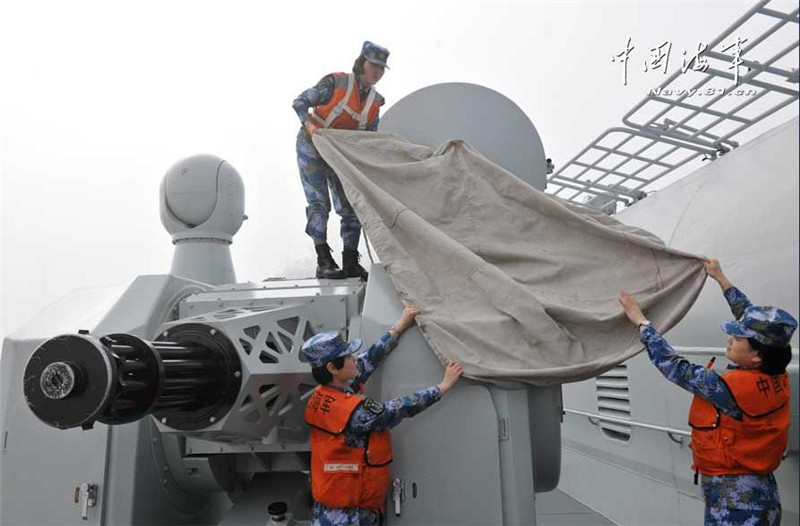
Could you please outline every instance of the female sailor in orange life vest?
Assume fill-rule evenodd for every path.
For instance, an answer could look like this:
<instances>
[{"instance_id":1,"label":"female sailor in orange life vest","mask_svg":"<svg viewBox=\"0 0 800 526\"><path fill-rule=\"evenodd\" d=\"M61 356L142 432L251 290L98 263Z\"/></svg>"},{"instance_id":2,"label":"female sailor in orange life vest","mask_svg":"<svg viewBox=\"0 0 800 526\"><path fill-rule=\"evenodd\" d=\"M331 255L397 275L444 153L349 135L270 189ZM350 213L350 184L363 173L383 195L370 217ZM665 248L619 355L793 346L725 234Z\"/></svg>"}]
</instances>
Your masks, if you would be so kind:
<instances>
[{"instance_id":1,"label":"female sailor in orange life vest","mask_svg":"<svg viewBox=\"0 0 800 526\"><path fill-rule=\"evenodd\" d=\"M387 66L389 50L365 40L360 54L353 66L352 73L333 73L325 76L315 86L304 91L291 103L302 124L297 136L296 149L301 180L307 201L306 214L307 218L306 233L313 239L317 256L316 278L343 279L349 277L357 277L366 280L368 276L367 271L358 263L358 248L361 225L346 196L337 176L316 150L311 138L319 128L377 131L379 120L379 110L385 99L373 88L381 79ZM331 250L327 242L327 222L331 207L329 188L335 211L341 218L340 234L343 242L342 269L338 267L331 255Z\"/></svg>"},{"instance_id":2,"label":"female sailor in orange life vest","mask_svg":"<svg viewBox=\"0 0 800 526\"><path fill-rule=\"evenodd\" d=\"M722 330L731 336L727 340L726 356L733 364L727 374L719 375L709 366L695 365L677 355L646 318L632 295L622 291L620 301L628 318L640 328L640 339L646 346L650 359L667 379L694 394L689 414L689 424L692 430L693 469L702 476L702 490L705 502L705 525L780 524L781 504L773 472L781 462L788 440L790 392L786 367L791 360L790 340L798 322L784 310L773 307L752 305L745 295L730 283L716 260L706 258L704 265L709 276L717 281L736 319L722 324Z\"/></svg>"},{"instance_id":3,"label":"female sailor in orange life vest","mask_svg":"<svg viewBox=\"0 0 800 526\"><path fill-rule=\"evenodd\" d=\"M360 340L345 342L338 332L326 332L315 335L306 341L301 350L312 367L312 374L319 384L310 397L305 410L305 420L311 427L311 483L314 502L312 510L312 524L322 526L378 525L384 512L384 503L390 480L389 463L393 460L389 430L406 418L412 417L436 402L455 384L462 373L461 365L453 362L446 366L443 380L437 385L381 403L362 396L363 385L385 356L392 350L401 334L412 325L419 311L413 306L407 305L398 321L367 350L352 356L361 344Z\"/></svg>"}]
</instances>

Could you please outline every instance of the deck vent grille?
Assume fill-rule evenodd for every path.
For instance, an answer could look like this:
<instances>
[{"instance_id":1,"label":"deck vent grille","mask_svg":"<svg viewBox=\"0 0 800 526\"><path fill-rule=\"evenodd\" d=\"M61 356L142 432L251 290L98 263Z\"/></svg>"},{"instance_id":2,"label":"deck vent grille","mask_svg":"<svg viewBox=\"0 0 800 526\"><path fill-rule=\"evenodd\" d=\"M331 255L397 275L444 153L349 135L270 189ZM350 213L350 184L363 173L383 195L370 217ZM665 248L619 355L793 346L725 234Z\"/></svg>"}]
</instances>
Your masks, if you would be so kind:
<instances>
[{"instance_id":1,"label":"deck vent grille","mask_svg":"<svg viewBox=\"0 0 800 526\"><path fill-rule=\"evenodd\" d=\"M630 405L628 383L628 374L627 365L621 364L603 374L596 377L596 387L598 414L618 419L630 420ZM632 426L624 424L599 420L598 426L604 435L611 439L623 442L629 442L631 438L631 432Z\"/></svg>"}]
</instances>

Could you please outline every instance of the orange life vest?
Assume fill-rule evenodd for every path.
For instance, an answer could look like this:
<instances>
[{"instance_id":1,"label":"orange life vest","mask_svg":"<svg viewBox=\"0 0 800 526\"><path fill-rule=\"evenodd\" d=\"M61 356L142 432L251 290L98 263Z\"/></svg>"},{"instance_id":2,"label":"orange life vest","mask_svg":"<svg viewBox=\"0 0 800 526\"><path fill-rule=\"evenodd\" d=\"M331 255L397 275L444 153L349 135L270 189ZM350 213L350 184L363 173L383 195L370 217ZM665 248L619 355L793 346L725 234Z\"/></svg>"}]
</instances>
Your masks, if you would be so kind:
<instances>
[{"instance_id":1,"label":"orange life vest","mask_svg":"<svg viewBox=\"0 0 800 526\"><path fill-rule=\"evenodd\" d=\"M739 369L729 372L722 377L743 413L743 420L736 420L721 412L708 401L698 396L694 397L689 414L689 424L692 428L693 470L706 475L758 474L763 475L773 472L781 462L788 440L790 393L787 373L771 376L756 370Z\"/></svg>"},{"instance_id":2,"label":"orange life vest","mask_svg":"<svg viewBox=\"0 0 800 526\"><path fill-rule=\"evenodd\" d=\"M316 123L325 128L356 130L364 130L377 116L379 108L383 103L383 98L372 86L369 91L366 100L362 101L359 96L359 91L355 74L333 73L334 81L333 93L328 103L320 106L316 106L310 116Z\"/></svg>"},{"instance_id":3,"label":"orange life vest","mask_svg":"<svg viewBox=\"0 0 800 526\"><path fill-rule=\"evenodd\" d=\"M305 422L311 426L311 486L314 500L326 506L335 508L350 507L360 507L383 513L385 506L385 499L390 481L389 464L392 460L391 438L389 431L374 431L369 434L366 448L354 448L346 444L344 432L353 412L365 401L361 396L342 392L320 384L313 392L305 408Z\"/></svg>"}]
</instances>

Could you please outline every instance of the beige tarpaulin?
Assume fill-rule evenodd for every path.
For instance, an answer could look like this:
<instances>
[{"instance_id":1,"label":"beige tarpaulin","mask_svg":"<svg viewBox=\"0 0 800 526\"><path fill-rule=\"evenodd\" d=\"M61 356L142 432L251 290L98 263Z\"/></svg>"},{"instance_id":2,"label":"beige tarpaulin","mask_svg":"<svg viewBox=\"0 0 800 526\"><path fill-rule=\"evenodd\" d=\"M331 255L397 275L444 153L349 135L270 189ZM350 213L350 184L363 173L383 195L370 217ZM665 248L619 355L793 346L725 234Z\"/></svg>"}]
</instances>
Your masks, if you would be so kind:
<instances>
[{"instance_id":1,"label":"beige tarpaulin","mask_svg":"<svg viewBox=\"0 0 800 526\"><path fill-rule=\"evenodd\" d=\"M667 248L650 233L624 225L610 217L570 207L536 190L487 159L463 141L448 141L434 151L391 134L326 130L314 134L313 144L340 177L344 189L391 279L403 297L415 303L422 310L417 322L439 359L461 361L467 376L496 383L521 382L538 385L579 381L599 374L641 351L636 329L627 319L617 301L619 290L633 292L655 326L664 332L678 322L694 302L706 278L702 263L692 256Z\"/></svg>"}]
</instances>

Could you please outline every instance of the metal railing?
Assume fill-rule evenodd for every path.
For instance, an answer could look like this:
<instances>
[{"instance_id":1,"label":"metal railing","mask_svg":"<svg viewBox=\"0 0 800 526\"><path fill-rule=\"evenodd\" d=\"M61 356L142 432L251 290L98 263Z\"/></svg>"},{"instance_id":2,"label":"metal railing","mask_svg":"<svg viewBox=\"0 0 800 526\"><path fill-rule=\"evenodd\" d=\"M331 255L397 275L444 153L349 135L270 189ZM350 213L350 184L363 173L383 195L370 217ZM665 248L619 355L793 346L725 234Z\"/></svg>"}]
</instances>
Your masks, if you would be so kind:
<instances>
[{"instance_id":1,"label":"metal railing","mask_svg":"<svg viewBox=\"0 0 800 526\"><path fill-rule=\"evenodd\" d=\"M710 43L703 55L708 67L703 71L677 70L659 86L650 90L647 96L622 118L625 127L611 127L548 178L547 192L571 203L615 213L618 203L629 205L645 196L652 184L696 159L713 160L739 146L733 137L798 100L798 69L777 64L782 60L791 64L790 54L798 50L797 30L800 8L785 13L766 7L771 0L759 2ZM747 23L758 28L770 25L756 36L749 35L745 46L734 56L724 52L726 40ZM742 102L730 108L732 90L704 87L713 79L737 80L732 88L745 90ZM747 72L740 76L723 70L724 66L738 60L737 67L747 68ZM678 87L676 81L687 78L700 79L690 88ZM695 95L705 88L702 98ZM706 103L694 103L698 98ZM675 99L667 97L678 93Z\"/></svg>"},{"instance_id":2,"label":"metal railing","mask_svg":"<svg viewBox=\"0 0 800 526\"><path fill-rule=\"evenodd\" d=\"M564 413L587 417L590 423L599 427L601 421L633 427L637 427L666 433L670 439L682 447L684 444L684 438L691 437L691 431L676 429L663 426L603 415L589 412L566 408L562 408ZM673 347L677 354L688 356L725 356L726 349L719 347ZM796 348L792 348L792 361L787 367L787 372L791 375L796 375L800 373L800 364L798 364L800 357L800 351Z\"/></svg>"},{"instance_id":3,"label":"metal railing","mask_svg":"<svg viewBox=\"0 0 800 526\"><path fill-rule=\"evenodd\" d=\"M573 409L564 408L562 412L587 417L591 424L598 426L600 421L627 425L633 427L637 427L666 433L671 440L683 446L684 444L684 438L691 436L691 432L657 425L618 418L600 415L596 413L592 413Z\"/></svg>"},{"instance_id":4,"label":"metal railing","mask_svg":"<svg viewBox=\"0 0 800 526\"><path fill-rule=\"evenodd\" d=\"M684 347L676 346L672 348L679 354L692 356L697 355L701 355L724 356L726 352L726 347ZM721 334L721 338L726 335Z\"/></svg>"}]
</instances>

